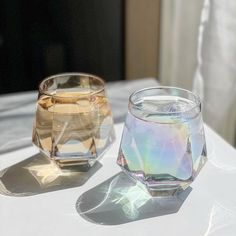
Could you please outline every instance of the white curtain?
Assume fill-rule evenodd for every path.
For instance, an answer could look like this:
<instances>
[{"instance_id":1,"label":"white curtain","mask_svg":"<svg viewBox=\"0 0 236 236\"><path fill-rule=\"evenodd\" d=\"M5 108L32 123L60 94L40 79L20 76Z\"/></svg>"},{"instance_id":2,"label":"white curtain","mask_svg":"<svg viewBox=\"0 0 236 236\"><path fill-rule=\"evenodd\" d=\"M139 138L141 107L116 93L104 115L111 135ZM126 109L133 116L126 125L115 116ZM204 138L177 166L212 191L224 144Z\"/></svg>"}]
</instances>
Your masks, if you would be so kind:
<instances>
[{"instance_id":1,"label":"white curtain","mask_svg":"<svg viewBox=\"0 0 236 236\"><path fill-rule=\"evenodd\" d=\"M172 39L169 45L169 49L163 42L168 34L162 35L161 42L161 46L162 50L161 54L160 75L162 84L174 85L191 89L192 85L194 91L200 94L203 100L203 110L205 122L218 132L224 138L230 143L235 145L236 129L236 0L205 0L204 2L191 0L164 0L162 7L162 22L161 27L167 27L165 20L170 11L167 7L168 4L172 3L172 24L169 24L169 31L172 35ZM168 66L168 58L169 56L169 69ZM167 53L168 57L164 54ZM163 60L166 60L165 64Z\"/></svg>"},{"instance_id":2,"label":"white curtain","mask_svg":"<svg viewBox=\"0 0 236 236\"><path fill-rule=\"evenodd\" d=\"M214 128L226 139L233 144L236 132L236 0L230 0L222 1L220 0L205 0L201 20L201 24L199 28L198 55L198 65L194 85L194 89L202 94L204 102L204 110L206 122L207 122Z\"/></svg>"},{"instance_id":3,"label":"white curtain","mask_svg":"<svg viewBox=\"0 0 236 236\"><path fill-rule=\"evenodd\" d=\"M197 64L197 52L198 30L202 6L202 0L161 0L160 38L160 53L159 76L161 83L165 85L179 86L188 89L192 89L192 79L194 76Z\"/></svg>"}]
</instances>

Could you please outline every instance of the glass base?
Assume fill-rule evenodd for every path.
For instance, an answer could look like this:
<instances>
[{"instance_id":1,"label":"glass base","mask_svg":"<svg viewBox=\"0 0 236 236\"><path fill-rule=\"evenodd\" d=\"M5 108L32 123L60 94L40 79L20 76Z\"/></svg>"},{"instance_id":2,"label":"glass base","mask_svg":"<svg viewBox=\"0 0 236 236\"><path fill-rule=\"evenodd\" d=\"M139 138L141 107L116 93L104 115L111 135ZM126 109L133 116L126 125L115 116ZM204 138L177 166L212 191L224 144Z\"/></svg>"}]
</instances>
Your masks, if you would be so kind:
<instances>
[{"instance_id":1,"label":"glass base","mask_svg":"<svg viewBox=\"0 0 236 236\"><path fill-rule=\"evenodd\" d=\"M95 164L96 160L96 159L93 160L89 159L85 160L87 159L80 160L76 159L58 159L52 158L55 162L60 168L61 169L65 171L73 171L86 172Z\"/></svg>"},{"instance_id":2,"label":"glass base","mask_svg":"<svg viewBox=\"0 0 236 236\"><path fill-rule=\"evenodd\" d=\"M148 191L152 197L160 197L160 198L164 197L168 197L175 196L179 194L183 191L189 186L191 182L189 182L189 184L184 185L184 186L180 184L181 185L176 185L163 187L159 187L159 186L155 188L156 187L151 187L151 188L146 186L146 187Z\"/></svg>"},{"instance_id":3,"label":"glass base","mask_svg":"<svg viewBox=\"0 0 236 236\"><path fill-rule=\"evenodd\" d=\"M56 157L54 156L50 158L55 161L55 162L62 170L86 172L109 150L113 143L114 143L115 139L113 137L113 140L105 146L105 148L95 150L98 152L94 155L90 155L84 156L86 155L80 156L70 156Z\"/></svg>"},{"instance_id":4,"label":"glass base","mask_svg":"<svg viewBox=\"0 0 236 236\"><path fill-rule=\"evenodd\" d=\"M205 164L207 160L206 148L204 144L201 155L197 159L192 167L191 173L187 179L181 179L176 177L171 174L152 174L144 172L142 168L134 170L129 167L128 162L122 152L121 150L117 159L117 163L126 174L133 179L138 182L149 192L152 197L168 197L177 195L181 192L188 188L189 186L194 180Z\"/></svg>"},{"instance_id":5,"label":"glass base","mask_svg":"<svg viewBox=\"0 0 236 236\"><path fill-rule=\"evenodd\" d=\"M121 167L123 172L127 175L134 180L140 184L137 185L145 191L147 190L152 197L160 198L167 197L177 196L179 194L189 187L189 185L193 182L193 178L192 177L189 179L185 181L177 180L178 179L173 180L174 177L170 176L169 177L170 181L166 180L163 181L159 175L159 181L157 175L155 181L152 179L145 177L145 180L140 172L139 174L133 172L127 171L125 168Z\"/></svg>"},{"instance_id":6,"label":"glass base","mask_svg":"<svg viewBox=\"0 0 236 236\"><path fill-rule=\"evenodd\" d=\"M43 149L43 148L40 142L36 139L33 140L33 144L37 147L42 154L46 156L51 160L55 162L58 167L63 171L85 172L89 171L94 164L108 151L114 142L115 141L115 137L114 130L113 130L106 144L101 148L96 148L94 153L88 153L84 154L76 153L60 153L57 155L58 153L54 153L49 149Z\"/></svg>"}]
</instances>

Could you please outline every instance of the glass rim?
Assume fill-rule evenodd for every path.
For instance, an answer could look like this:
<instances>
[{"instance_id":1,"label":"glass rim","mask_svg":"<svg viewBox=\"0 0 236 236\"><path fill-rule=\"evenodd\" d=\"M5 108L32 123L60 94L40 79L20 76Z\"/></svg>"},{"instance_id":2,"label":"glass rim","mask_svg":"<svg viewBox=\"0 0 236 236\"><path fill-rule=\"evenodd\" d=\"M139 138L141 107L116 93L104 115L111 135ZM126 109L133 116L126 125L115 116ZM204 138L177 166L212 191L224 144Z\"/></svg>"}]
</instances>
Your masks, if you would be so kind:
<instances>
[{"instance_id":1,"label":"glass rim","mask_svg":"<svg viewBox=\"0 0 236 236\"><path fill-rule=\"evenodd\" d=\"M102 88L96 91L91 92L87 94L76 96L67 96L66 98L73 98L79 97L79 98L83 97L92 96L99 93L103 92L105 89L105 81L100 77L99 76L88 73L80 72L67 72L63 73L60 73L49 76L45 78L40 82L39 87L39 92L45 95L52 97L64 98L66 97L61 96L59 95L54 94L56 95L50 93L44 89L43 88L43 84L47 81L51 79L58 78L58 77L71 76L85 76L90 77L97 80L97 81L101 82Z\"/></svg>"},{"instance_id":2,"label":"glass rim","mask_svg":"<svg viewBox=\"0 0 236 236\"><path fill-rule=\"evenodd\" d=\"M171 89L180 91L184 92L193 96L195 101L188 99L189 100L195 103L192 107L186 110L182 111L177 111L159 112L155 112L155 114L162 114L160 115L167 114L165 115L172 114L172 115L175 114L186 113L197 108L200 108L200 109L199 113L201 111L201 101L200 97L196 94L186 89L181 88L172 86L152 86L154 87L149 87L141 89L138 90L133 92L129 97L129 103L133 106L139 109L141 109L132 101L132 97L137 94L144 91L151 90L168 89L172 90ZM170 95L174 97L177 95Z\"/></svg>"}]
</instances>

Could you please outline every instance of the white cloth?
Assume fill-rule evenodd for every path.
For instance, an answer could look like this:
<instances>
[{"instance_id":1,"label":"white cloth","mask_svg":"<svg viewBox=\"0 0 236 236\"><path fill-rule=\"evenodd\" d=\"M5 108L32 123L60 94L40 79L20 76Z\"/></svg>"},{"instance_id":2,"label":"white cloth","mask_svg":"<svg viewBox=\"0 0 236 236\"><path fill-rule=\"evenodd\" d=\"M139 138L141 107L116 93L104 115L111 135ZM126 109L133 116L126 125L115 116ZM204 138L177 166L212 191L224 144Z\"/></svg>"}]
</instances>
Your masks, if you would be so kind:
<instances>
[{"instance_id":1,"label":"white cloth","mask_svg":"<svg viewBox=\"0 0 236 236\"><path fill-rule=\"evenodd\" d=\"M203 0L164 0L161 5L160 36L160 53L159 74L159 78L162 85L176 86L191 90L194 75L196 70L197 60L197 49L198 29L200 21L201 12L203 4Z\"/></svg>"},{"instance_id":2,"label":"white cloth","mask_svg":"<svg viewBox=\"0 0 236 236\"><path fill-rule=\"evenodd\" d=\"M236 131L236 0L230 0L224 1L218 0L205 0L202 12L201 23L199 28L198 49L198 64L194 84L194 90L198 92L203 99L203 111L205 121L229 142L235 145Z\"/></svg>"}]
</instances>

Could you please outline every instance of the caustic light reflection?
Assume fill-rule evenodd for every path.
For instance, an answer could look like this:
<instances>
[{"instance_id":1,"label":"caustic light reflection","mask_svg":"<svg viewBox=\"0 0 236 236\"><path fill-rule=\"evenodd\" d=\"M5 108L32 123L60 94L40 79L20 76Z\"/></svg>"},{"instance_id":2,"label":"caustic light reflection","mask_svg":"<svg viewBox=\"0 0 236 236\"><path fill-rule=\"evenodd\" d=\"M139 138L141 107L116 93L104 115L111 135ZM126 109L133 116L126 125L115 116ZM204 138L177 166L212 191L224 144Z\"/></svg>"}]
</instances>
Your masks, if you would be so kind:
<instances>
[{"instance_id":1,"label":"caustic light reflection","mask_svg":"<svg viewBox=\"0 0 236 236\"><path fill-rule=\"evenodd\" d=\"M41 187L45 187L52 183L60 177L75 175L75 173L71 172L67 172L63 171L56 165L54 161L50 160L50 162L46 164L42 164L34 165L36 164L31 164L25 167L24 168L28 170L31 174L37 181L40 185Z\"/></svg>"},{"instance_id":2,"label":"caustic light reflection","mask_svg":"<svg viewBox=\"0 0 236 236\"><path fill-rule=\"evenodd\" d=\"M126 178L125 179L118 175L112 180L108 186L103 186L100 190L104 197L92 208L84 210L79 213L86 214L95 213L100 211L105 208L109 205L114 205L107 208L115 208L123 209L122 210L126 218L133 220L137 218L140 214L139 210L151 197L147 190L142 187L139 183L135 183L131 180ZM77 203L79 205L84 202L82 200ZM126 183L123 181L127 181Z\"/></svg>"},{"instance_id":3,"label":"caustic light reflection","mask_svg":"<svg viewBox=\"0 0 236 236\"><path fill-rule=\"evenodd\" d=\"M216 232L218 234L216 235L221 235L221 230L225 230L224 231L225 232L227 232L227 227L231 232L233 227L235 233L236 229L236 224L235 226L236 220L236 209L232 210L227 208L218 202L215 202L211 210L210 215L208 227L204 235L205 236L215 235ZM222 231L222 235L225 233Z\"/></svg>"},{"instance_id":4,"label":"caustic light reflection","mask_svg":"<svg viewBox=\"0 0 236 236\"><path fill-rule=\"evenodd\" d=\"M112 201L116 204L120 204L124 213L128 219L136 219L139 215L139 209L151 198L150 194L146 191L140 189L140 185L139 187L137 183L135 186L128 188L118 188L113 192L113 196Z\"/></svg>"},{"instance_id":5,"label":"caustic light reflection","mask_svg":"<svg viewBox=\"0 0 236 236\"><path fill-rule=\"evenodd\" d=\"M126 223L133 221L154 217L170 214L177 212L188 195L190 191L185 191L185 194L177 197L153 198L142 184L126 175L126 174L122 172L108 180L82 194L77 201L76 208L78 212L82 217L91 222L96 223L110 225L114 225Z\"/></svg>"}]
</instances>

